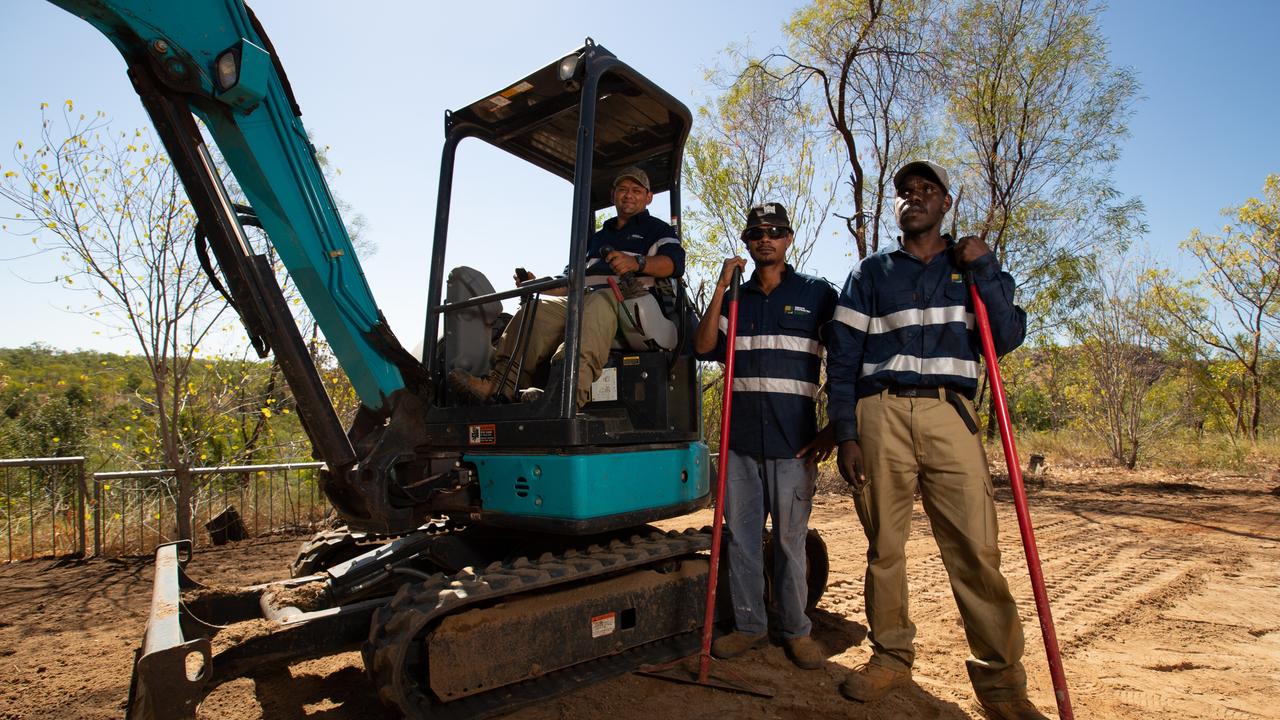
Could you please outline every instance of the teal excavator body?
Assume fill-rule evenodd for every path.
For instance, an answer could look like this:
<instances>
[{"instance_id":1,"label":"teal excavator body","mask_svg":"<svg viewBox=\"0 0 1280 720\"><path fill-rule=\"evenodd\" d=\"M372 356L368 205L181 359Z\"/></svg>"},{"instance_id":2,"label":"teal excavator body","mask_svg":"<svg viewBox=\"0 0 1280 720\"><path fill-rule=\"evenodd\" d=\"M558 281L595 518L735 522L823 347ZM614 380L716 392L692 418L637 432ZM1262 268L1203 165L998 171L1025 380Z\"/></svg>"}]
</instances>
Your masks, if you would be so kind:
<instances>
[{"instance_id":1,"label":"teal excavator body","mask_svg":"<svg viewBox=\"0 0 1280 720\"><path fill-rule=\"evenodd\" d=\"M134 670L126 716L143 720L192 717L205 693L222 681L282 663L359 648L380 700L406 717L479 717L501 713L646 662L676 657L695 648L704 608L709 532L658 532L647 523L695 511L709 501L709 456L701 435L700 389L687 299L679 278L664 287L662 312L677 329L675 343L629 345L621 334L588 404L576 404L587 248L597 212L610 205L612 178L629 165L645 168L654 192L667 194L673 226L680 226L680 167L692 116L684 105L593 41L468 105L446 112L421 359L406 351L380 312L330 193L278 54L254 14L239 0L50 0L107 35L127 62L128 75L180 177L199 222L196 239L208 272L228 296L260 357L275 356L317 457L326 463L321 485L344 524L304 544L289 579L228 594L183 592L197 585L184 573L191 546L181 542L159 547L150 618ZM484 141L573 184L573 203L564 229L565 273L498 292L467 269L444 272L455 155L460 142ZM542 292L566 295L565 359L542 370L544 393L530 402L474 406L454 396L444 379L461 357L489 363L502 300L518 300L533 316ZM362 402L349 428L340 423L266 256L255 249L245 228L264 231ZM266 618L272 627L213 656L211 638L227 626ZM811 604L826 586L825 550L810 560ZM244 195L233 197L222 182L210 140ZM492 648L512 636L546 639L521 643L521 653L493 655ZM518 354L527 350L528 326L515 327Z\"/></svg>"}]
</instances>

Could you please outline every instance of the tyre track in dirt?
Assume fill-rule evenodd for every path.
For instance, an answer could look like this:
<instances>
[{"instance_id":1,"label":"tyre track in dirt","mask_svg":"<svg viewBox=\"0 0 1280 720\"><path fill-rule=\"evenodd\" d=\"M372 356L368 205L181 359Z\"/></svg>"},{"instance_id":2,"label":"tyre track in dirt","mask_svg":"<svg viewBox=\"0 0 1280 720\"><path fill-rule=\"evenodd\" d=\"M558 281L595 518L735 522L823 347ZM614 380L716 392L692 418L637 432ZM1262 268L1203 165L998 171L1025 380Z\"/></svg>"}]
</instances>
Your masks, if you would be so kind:
<instances>
[{"instance_id":1,"label":"tyre track in dirt","mask_svg":"<svg viewBox=\"0 0 1280 720\"><path fill-rule=\"evenodd\" d=\"M1077 718L1280 718L1280 540L1280 499L1270 494L1270 476L1176 476L1097 469L1052 469L1046 487L1031 489L1031 511ZM668 718L846 718L876 720L915 717L961 720L978 718L963 663L968 651L944 570L925 515L917 506L907 547L912 616L919 627L914 685L871 706L847 702L836 691L845 673L868 656L862 589L866 542L848 496L819 496L812 520L828 544L832 566L828 591L814 614L814 634L831 652L825 669L805 672L794 668L777 645L725 662L724 668L779 692L769 701L624 675L510 715L508 720L664 720ZM140 637L151 580L150 566L140 561L113 563L94 560L77 567L53 567L49 562L0 566L0 719L120 717L127 686L132 647ZM358 653L345 653L226 683L201 707L201 718L300 718L361 720L385 717L365 679ZM996 490L1004 569L1024 620L1030 696L1052 716L1052 691L1013 508L1006 488ZM215 584L250 584L283 577L298 542L266 540L200 552L190 567L196 579ZM671 521L672 527L699 526L710 521L706 513Z\"/></svg>"},{"instance_id":2,"label":"tyre track in dirt","mask_svg":"<svg viewBox=\"0 0 1280 720\"><path fill-rule=\"evenodd\" d=\"M1039 498L1042 505L1071 512L1036 530L1053 552L1045 562L1045 573L1071 690L1080 716L1118 718L1180 717L1227 718L1278 717L1274 682L1280 639L1272 643L1267 628L1277 619L1280 581L1265 576L1275 572L1276 546L1268 534L1276 525L1278 504L1255 488L1190 494L1144 489L1132 494L1073 487ZM1028 647L1041 642L1034 614L1027 619ZM1234 584L1258 601L1223 593ZM1015 594L1030 593L1028 584L1014 580ZM1095 539L1077 540L1091 531Z\"/></svg>"}]
</instances>

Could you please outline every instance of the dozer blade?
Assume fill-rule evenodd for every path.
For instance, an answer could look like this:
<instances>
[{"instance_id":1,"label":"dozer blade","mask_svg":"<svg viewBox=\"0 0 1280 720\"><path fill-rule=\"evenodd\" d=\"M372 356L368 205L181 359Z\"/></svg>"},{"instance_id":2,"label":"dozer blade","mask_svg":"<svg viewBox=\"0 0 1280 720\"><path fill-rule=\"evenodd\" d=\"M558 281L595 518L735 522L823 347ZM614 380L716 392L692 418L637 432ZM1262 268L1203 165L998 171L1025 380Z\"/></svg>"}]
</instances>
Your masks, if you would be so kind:
<instances>
[{"instance_id":1,"label":"dozer blade","mask_svg":"<svg viewBox=\"0 0 1280 720\"><path fill-rule=\"evenodd\" d=\"M190 542L181 541L157 547L152 602L142 646L136 651L125 720L182 720L195 717L198 706L210 690L228 679L250 674L264 667L280 667L294 661L317 657L356 648L367 637L371 614L390 598L376 597L340 605L300 602L311 596L318 600L328 591L302 592L295 598L293 591L325 581L324 576L315 575L235 589L206 588L186 575L185 566L192 556ZM246 621L266 621L213 656L211 639L220 631ZM182 591L198 590L184 602ZM371 553L373 563L385 556ZM412 544L412 539L401 539L400 544Z\"/></svg>"},{"instance_id":2,"label":"dozer blade","mask_svg":"<svg viewBox=\"0 0 1280 720\"><path fill-rule=\"evenodd\" d=\"M126 712L127 720L165 720L181 718L194 718L211 666L211 643L207 636L184 640L183 623L199 622L182 616L181 589L198 585L185 575L184 565L192 558L190 541L181 541L160 546L156 551L152 603L141 648L135 651L135 660Z\"/></svg>"}]
</instances>

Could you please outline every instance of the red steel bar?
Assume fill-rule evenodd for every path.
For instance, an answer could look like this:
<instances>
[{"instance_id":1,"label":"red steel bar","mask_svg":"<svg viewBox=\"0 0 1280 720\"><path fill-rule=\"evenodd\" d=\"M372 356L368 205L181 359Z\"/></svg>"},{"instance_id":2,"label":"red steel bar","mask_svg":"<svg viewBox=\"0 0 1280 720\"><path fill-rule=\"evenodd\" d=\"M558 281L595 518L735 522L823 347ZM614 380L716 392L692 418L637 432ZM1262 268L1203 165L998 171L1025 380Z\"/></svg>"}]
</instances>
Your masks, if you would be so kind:
<instances>
[{"instance_id":1,"label":"red steel bar","mask_svg":"<svg viewBox=\"0 0 1280 720\"><path fill-rule=\"evenodd\" d=\"M711 647L723 523L723 513L729 445L729 434L731 418L732 388L734 374L739 290L741 270L735 269L729 293L728 320L726 335L724 383L722 405L721 430L719 443L718 465L709 574L699 666L698 683L707 684L711 657Z\"/></svg>"},{"instance_id":2,"label":"red steel bar","mask_svg":"<svg viewBox=\"0 0 1280 720\"><path fill-rule=\"evenodd\" d=\"M1017 518L1025 553L1040 625L1045 646L1060 720L1074 720L1056 635L1030 516L1020 463L1013 434L1007 402L987 311L975 284L970 281L969 288L982 346L995 409L1016 507Z\"/></svg>"}]
</instances>

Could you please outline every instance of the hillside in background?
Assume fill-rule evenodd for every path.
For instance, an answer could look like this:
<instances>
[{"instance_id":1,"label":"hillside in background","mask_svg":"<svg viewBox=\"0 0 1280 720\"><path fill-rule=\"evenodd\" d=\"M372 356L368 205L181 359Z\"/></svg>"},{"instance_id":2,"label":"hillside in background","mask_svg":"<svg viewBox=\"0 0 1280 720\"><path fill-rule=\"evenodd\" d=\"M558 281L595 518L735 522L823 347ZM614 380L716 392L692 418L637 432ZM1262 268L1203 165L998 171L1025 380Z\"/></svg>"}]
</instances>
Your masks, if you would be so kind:
<instances>
[{"instance_id":1,"label":"hillside in background","mask_svg":"<svg viewBox=\"0 0 1280 720\"><path fill-rule=\"evenodd\" d=\"M157 466L159 452L152 374L142 357L90 351L63 352L39 344L17 349L0 349L0 457L87 456L90 468L114 470ZM187 388L175 391L174 401L181 405L185 436L195 439L191 458L196 465L284 461L310 458L310 448L296 416L290 394L270 360L212 358L199 361Z\"/></svg>"}]
</instances>

